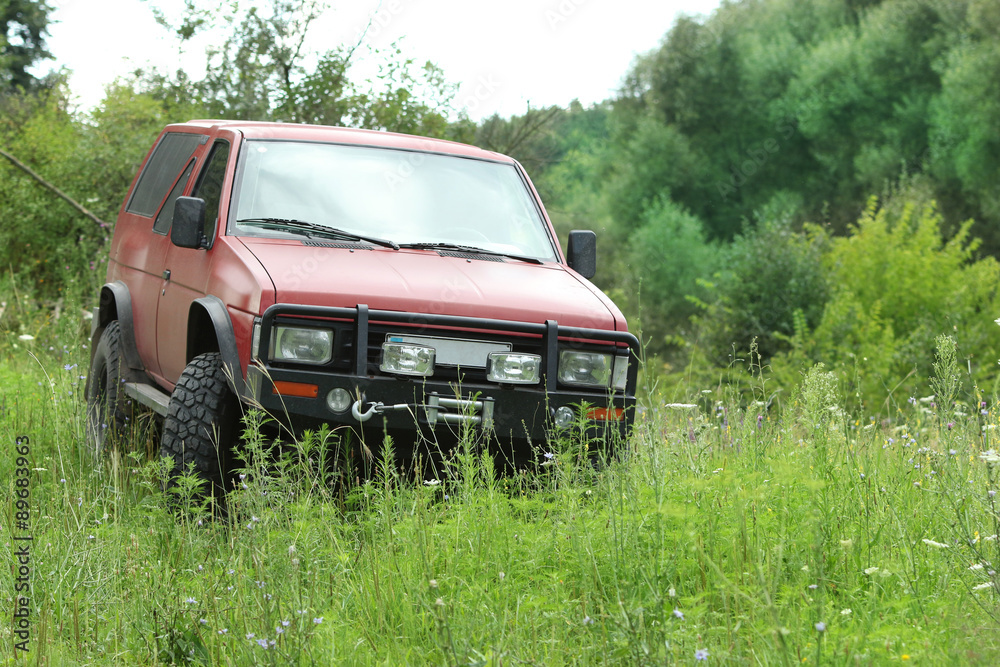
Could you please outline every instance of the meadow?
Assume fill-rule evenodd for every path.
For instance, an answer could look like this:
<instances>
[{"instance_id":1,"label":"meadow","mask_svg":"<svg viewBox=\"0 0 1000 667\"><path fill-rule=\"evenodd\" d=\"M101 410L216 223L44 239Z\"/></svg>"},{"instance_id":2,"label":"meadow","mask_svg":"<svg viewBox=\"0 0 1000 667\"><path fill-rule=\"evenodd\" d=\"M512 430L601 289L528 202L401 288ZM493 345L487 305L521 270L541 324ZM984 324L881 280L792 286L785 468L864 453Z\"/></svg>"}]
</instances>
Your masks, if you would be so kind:
<instances>
[{"instance_id":1,"label":"meadow","mask_svg":"<svg viewBox=\"0 0 1000 667\"><path fill-rule=\"evenodd\" d=\"M165 468L153 455L155 436L147 420L137 420L128 446L97 460L85 445L83 390L89 357L84 324L65 314L60 321L2 333L0 371L0 471L9 500L3 516L0 588L11 620L23 543L14 536L30 535L29 651L15 651L17 618L0 628L0 652L14 664L63 665L162 664L303 665L324 664L577 665L600 664L999 664L1000 654L998 578L997 429L1000 405L964 376L950 338L938 338L934 376L926 378L926 392L875 418L846 409L846 388L821 366L805 369L801 389L778 408L769 402L768 368L736 361L716 386L690 388L688 403L668 403L654 385L647 387L633 436L618 459L594 463L592 452L602 448L573 430L550 442L539 467L512 477L500 477L471 437L436 479L410 480L383 460L371 480L355 486L333 485L324 458L340 441L339 433L315 433L274 454L260 432L261 414L248 417L248 465L223 517L212 516L183 482L175 494L160 490ZM26 476L30 493L28 522L17 523L18 479ZM26 436L30 472L18 471L17 437Z\"/></svg>"}]
</instances>

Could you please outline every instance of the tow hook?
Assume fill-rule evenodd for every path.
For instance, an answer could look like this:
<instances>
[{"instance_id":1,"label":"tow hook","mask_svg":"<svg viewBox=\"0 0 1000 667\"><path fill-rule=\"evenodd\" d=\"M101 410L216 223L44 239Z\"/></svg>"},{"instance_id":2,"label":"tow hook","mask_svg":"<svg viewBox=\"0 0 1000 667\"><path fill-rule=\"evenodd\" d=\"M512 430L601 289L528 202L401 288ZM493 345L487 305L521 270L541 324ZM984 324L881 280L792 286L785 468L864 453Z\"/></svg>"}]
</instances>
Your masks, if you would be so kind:
<instances>
[{"instance_id":1,"label":"tow hook","mask_svg":"<svg viewBox=\"0 0 1000 667\"><path fill-rule=\"evenodd\" d=\"M352 405L351 412L352 416L362 424L367 421L376 414L381 414L386 411L399 410L411 410L411 406L407 404L399 404L387 406L381 402L375 402L371 403L367 411L361 413L362 400L358 400Z\"/></svg>"},{"instance_id":2,"label":"tow hook","mask_svg":"<svg viewBox=\"0 0 1000 667\"><path fill-rule=\"evenodd\" d=\"M378 409L384 405L380 402L372 403L370 407L366 412L362 413L360 409L362 404L361 400L357 400L352 406L351 411L352 416L361 423L368 421L378 410Z\"/></svg>"}]
</instances>

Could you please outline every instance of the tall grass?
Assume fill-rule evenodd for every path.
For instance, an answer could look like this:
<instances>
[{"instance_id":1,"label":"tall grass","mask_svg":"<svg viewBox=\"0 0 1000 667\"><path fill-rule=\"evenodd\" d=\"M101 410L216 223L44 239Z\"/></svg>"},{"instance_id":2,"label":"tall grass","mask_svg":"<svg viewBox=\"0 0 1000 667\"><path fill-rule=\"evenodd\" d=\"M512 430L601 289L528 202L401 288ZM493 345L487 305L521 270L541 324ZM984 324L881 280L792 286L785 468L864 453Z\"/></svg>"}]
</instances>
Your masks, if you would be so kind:
<instances>
[{"instance_id":1,"label":"tall grass","mask_svg":"<svg viewBox=\"0 0 1000 667\"><path fill-rule=\"evenodd\" d=\"M924 664L997 664L1000 660L1000 600L997 588L998 534L996 429L1000 406L963 382L945 341L939 341L936 387L954 396L947 406L919 397L878 419L848 413L834 376L819 366L807 372L802 392L774 413L765 400L738 402L741 396L767 397L766 372L734 372L730 381L739 387L693 388L691 404L646 403L624 456L593 466L573 432L552 442L541 466L518 475L501 478L471 439L449 458L438 479L412 481L383 459L370 480L350 489L331 484L329 458L344 444L338 432L320 432L277 451L260 435L259 414L249 418L246 467L223 518L213 517L188 485L163 492L164 465L153 457L149 422L134 425L133 449L96 461L84 444L82 389L89 352L69 330L65 342L6 334L0 371L0 442L6 443L0 473L12 480L14 436L31 436L33 609L30 660L33 664L630 664L881 664L907 660ZM12 564L13 513L4 512L1 561ZM0 576L5 600L15 595L9 567ZM14 655L11 629L1 629L3 655Z\"/></svg>"}]
</instances>

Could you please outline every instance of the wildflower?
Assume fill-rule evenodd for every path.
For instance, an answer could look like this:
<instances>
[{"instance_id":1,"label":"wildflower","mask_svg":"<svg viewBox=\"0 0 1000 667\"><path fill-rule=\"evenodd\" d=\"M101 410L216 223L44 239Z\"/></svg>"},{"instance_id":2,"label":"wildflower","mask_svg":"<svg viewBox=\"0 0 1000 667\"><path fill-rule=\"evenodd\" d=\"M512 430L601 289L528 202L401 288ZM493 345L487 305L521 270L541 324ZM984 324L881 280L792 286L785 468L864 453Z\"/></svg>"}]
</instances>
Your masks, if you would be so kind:
<instances>
[{"instance_id":1,"label":"wildflower","mask_svg":"<svg viewBox=\"0 0 1000 667\"><path fill-rule=\"evenodd\" d=\"M954 422L948 422L946 425L948 430L952 430L954 427Z\"/></svg>"},{"instance_id":2,"label":"wildflower","mask_svg":"<svg viewBox=\"0 0 1000 667\"><path fill-rule=\"evenodd\" d=\"M988 496L991 498L995 497L996 493L997 493L996 490L989 490L988 492Z\"/></svg>"},{"instance_id":3,"label":"wildflower","mask_svg":"<svg viewBox=\"0 0 1000 667\"><path fill-rule=\"evenodd\" d=\"M429 580L429 585L432 589L436 589L438 587L438 583L436 579L433 579Z\"/></svg>"},{"instance_id":4,"label":"wildflower","mask_svg":"<svg viewBox=\"0 0 1000 667\"><path fill-rule=\"evenodd\" d=\"M246 638L248 640L250 640L254 638L254 633L247 633Z\"/></svg>"},{"instance_id":5,"label":"wildflower","mask_svg":"<svg viewBox=\"0 0 1000 667\"><path fill-rule=\"evenodd\" d=\"M811 590L816 590L818 587L818 585L816 584L811 584L807 587Z\"/></svg>"},{"instance_id":6,"label":"wildflower","mask_svg":"<svg viewBox=\"0 0 1000 667\"><path fill-rule=\"evenodd\" d=\"M917 402L917 398L910 396L907 402L912 405L915 405Z\"/></svg>"},{"instance_id":7,"label":"wildflower","mask_svg":"<svg viewBox=\"0 0 1000 667\"><path fill-rule=\"evenodd\" d=\"M707 649L697 649L695 653L695 660L702 661L706 660L709 656Z\"/></svg>"},{"instance_id":8,"label":"wildflower","mask_svg":"<svg viewBox=\"0 0 1000 667\"><path fill-rule=\"evenodd\" d=\"M34 336L27 334L23 334L18 337L20 341L30 341L34 340Z\"/></svg>"},{"instance_id":9,"label":"wildflower","mask_svg":"<svg viewBox=\"0 0 1000 667\"><path fill-rule=\"evenodd\" d=\"M426 480L424 481L424 485L429 486L435 486L441 484L441 481L437 479L433 479L431 480Z\"/></svg>"},{"instance_id":10,"label":"wildflower","mask_svg":"<svg viewBox=\"0 0 1000 667\"><path fill-rule=\"evenodd\" d=\"M984 565L980 563L976 563L967 568L970 570L976 571L984 569Z\"/></svg>"},{"instance_id":11,"label":"wildflower","mask_svg":"<svg viewBox=\"0 0 1000 667\"><path fill-rule=\"evenodd\" d=\"M282 620L280 624L284 627L288 627L290 625L290 621L286 620Z\"/></svg>"},{"instance_id":12,"label":"wildflower","mask_svg":"<svg viewBox=\"0 0 1000 667\"><path fill-rule=\"evenodd\" d=\"M949 449L949 455L953 456L957 455L957 450L953 449Z\"/></svg>"},{"instance_id":13,"label":"wildflower","mask_svg":"<svg viewBox=\"0 0 1000 667\"><path fill-rule=\"evenodd\" d=\"M821 621L816 623L814 627L817 631L823 633L826 629L826 624Z\"/></svg>"},{"instance_id":14,"label":"wildflower","mask_svg":"<svg viewBox=\"0 0 1000 667\"><path fill-rule=\"evenodd\" d=\"M840 540L840 546L845 549L850 549L853 545L853 540L851 539L843 539L845 540Z\"/></svg>"},{"instance_id":15,"label":"wildflower","mask_svg":"<svg viewBox=\"0 0 1000 667\"><path fill-rule=\"evenodd\" d=\"M925 544L932 547L940 549L945 549L950 548L950 545L943 543L937 542L923 537L922 542Z\"/></svg>"},{"instance_id":16,"label":"wildflower","mask_svg":"<svg viewBox=\"0 0 1000 667\"><path fill-rule=\"evenodd\" d=\"M280 626L276 626L275 630L277 634L281 634L284 633L284 628L279 625Z\"/></svg>"},{"instance_id":17,"label":"wildflower","mask_svg":"<svg viewBox=\"0 0 1000 667\"><path fill-rule=\"evenodd\" d=\"M501 582L505 579L505 574L502 570L498 573L498 577Z\"/></svg>"},{"instance_id":18,"label":"wildflower","mask_svg":"<svg viewBox=\"0 0 1000 667\"><path fill-rule=\"evenodd\" d=\"M980 584L972 588L973 591L978 591L988 589L994 586L993 582L985 582L987 583Z\"/></svg>"},{"instance_id":19,"label":"wildflower","mask_svg":"<svg viewBox=\"0 0 1000 667\"><path fill-rule=\"evenodd\" d=\"M436 599L435 604L437 606L441 607L445 606L444 600L440 597Z\"/></svg>"},{"instance_id":20,"label":"wildflower","mask_svg":"<svg viewBox=\"0 0 1000 667\"><path fill-rule=\"evenodd\" d=\"M993 449L989 449L979 455L982 460L988 463L995 463L1000 462L1000 455Z\"/></svg>"},{"instance_id":21,"label":"wildflower","mask_svg":"<svg viewBox=\"0 0 1000 667\"><path fill-rule=\"evenodd\" d=\"M554 454L550 452L543 453L545 458L550 460L554 458Z\"/></svg>"},{"instance_id":22,"label":"wildflower","mask_svg":"<svg viewBox=\"0 0 1000 667\"><path fill-rule=\"evenodd\" d=\"M197 600L193 597L189 597L184 601L188 604L197 604Z\"/></svg>"},{"instance_id":23,"label":"wildflower","mask_svg":"<svg viewBox=\"0 0 1000 667\"><path fill-rule=\"evenodd\" d=\"M70 371L76 368L78 364L67 364L65 365L64 366L64 370L69 371Z\"/></svg>"},{"instance_id":24,"label":"wildflower","mask_svg":"<svg viewBox=\"0 0 1000 667\"><path fill-rule=\"evenodd\" d=\"M594 621L589 615L585 615L585 616L581 622L585 625L593 625Z\"/></svg>"},{"instance_id":25,"label":"wildflower","mask_svg":"<svg viewBox=\"0 0 1000 667\"><path fill-rule=\"evenodd\" d=\"M228 629L227 628L223 628L219 630L218 629L218 634L223 635L227 634L228 633Z\"/></svg>"},{"instance_id":26,"label":"wildflower","mask_svg":"<svg viewBox=\"0 0 1000 667\"><path fill-rule=\"evenodd\" d=\"M257 639L257 644L261 646L262 648L267 649L268 647L268 641L265 639L259 639L258 641Z\"/></svg>"},{"instance_id":27,"label":"wildflower","mask_svg":"<svg viewBox=\"0 0 1000 667\"><path fill-rule=\"evenodd\" d=\"M879 567L873 567L875 566L864 569L864 574L869 575L871 575L879 571Z\"/></svg>"},{"instance_id":28,"label":"wildflower","mask_svg":"<svg viewBox=\"0 0 1000 667\"><path fill-rule=\"evenodd\" d=\"M681 620L684 620L684 615L682 611L681 611L677 608L676 607L673 611L673 615L677 618Z\"/></svg>"},{"instance_id":29,"label":"wildflower","mask_svg":"<svg viewBox=\"0 0 1000 667\"><path fill-rule=\"evenodd\" d=\"M903 661L908 661L910 658L911 657L907 654L902 654L899 658Z\"/></svg>"},{"instance_id":30,"label":"wildflower","mask_svg":"<svg viewBox=\"0 0 1000 667\"><path fill-rule=\"evenodd\" d=\"M676 591L674 587L670 587L668 590L668 596L672 598L676 596Z\"/></svg>"},{"instance_id":31,"label":"wildflower","mask_svg":"<svg viewBox=\"0 0 1000 667\"><path fill-rule=\"evenodd\" d=\"M314 617L313 619L313 623L317 625L321 624L325 618L321 617Z\"/></svg>"},{"instance_id":32,"label":"wildflower","mask_svg":"<svg viewBox=\"0 0 1000 667\"><path fill-rule=\"evenodd\" d=\"M841 615L845 616L849 616L853 613L851 608L846 608L840 611Z\"/></svg>"},{"instance_id":33,"label":"wildflower","mask_svg":"<svg viewBox=\"0 0 1000 667\"><path fill-rule=\"evenodd\" d=\"M200 624L204 625L208 623L209 622L205 619L200 617L199 622Z\"/></svg>"}]
</instances>

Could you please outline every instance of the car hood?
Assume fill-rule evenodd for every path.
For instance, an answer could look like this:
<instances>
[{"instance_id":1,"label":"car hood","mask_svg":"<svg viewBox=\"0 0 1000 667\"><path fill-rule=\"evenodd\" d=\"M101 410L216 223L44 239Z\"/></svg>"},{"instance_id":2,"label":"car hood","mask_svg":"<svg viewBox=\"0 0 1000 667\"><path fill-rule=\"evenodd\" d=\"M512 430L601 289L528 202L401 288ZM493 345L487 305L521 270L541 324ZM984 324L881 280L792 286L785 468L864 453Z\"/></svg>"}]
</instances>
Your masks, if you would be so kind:
<instances>
[{"instance_id":1,"label":"car hood","mask_svg":"<svg viewBox=\"0 0 1000 667\"><path fill-rule=\"evenodd\" d=\"M336 307L352 307L363 303L373 309L532 322L555 320L561 325L606 330L625 329L624 320L616 307L595 287L561 264L547 263L540 265L509 259L444 256L433 250L357 249L309 246L294 240L241 237L242 241L268 271L276 290L276 302Z\"/></svg>"}]
</instances>

